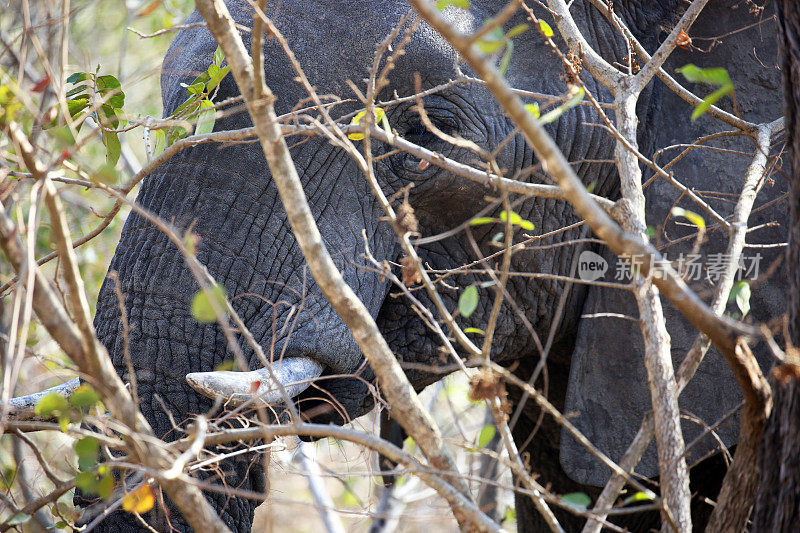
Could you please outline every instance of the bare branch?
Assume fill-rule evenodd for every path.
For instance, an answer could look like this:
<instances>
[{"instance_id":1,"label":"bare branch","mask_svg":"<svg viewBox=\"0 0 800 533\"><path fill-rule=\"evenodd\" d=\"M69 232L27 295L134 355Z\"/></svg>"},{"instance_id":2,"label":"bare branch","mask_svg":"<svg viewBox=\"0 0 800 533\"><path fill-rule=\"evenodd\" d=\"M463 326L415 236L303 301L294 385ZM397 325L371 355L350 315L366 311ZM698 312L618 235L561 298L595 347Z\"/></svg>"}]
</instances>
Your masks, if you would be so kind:
<instances>
[{"instance_id":1,"label":"bare branch","mask_svg":"<svg viewBox=\"0 0 800 533\"><path fill-rule=\"evenodd\" d=\"M152 436L150 426L138 410L127 390L115 371L105 348L97 339L91 324L75 255L60 202L40 163L36 160L33 150L18 125L12 123L8 129L22 152L22 156L29 171L45 184L53 231L65 264L64 270L71 292L80 290L82 294L70 294L75 311L78 316L80 330L75 327L50 287L48 282L22 251L15 229L4 208L0 205L0 246L17 273L29 268L35 273L34 310L53 338L84 373L94 378L94 384L102 400L116 418L129 427ZM229 531L197 488L177 480L161 479L161 484L194 529L222 532ZM149 444L146 439L129 441L132 452L142 464L159 470L168 468L173 460L161 446Z\"/></svg>"},{"instance_id":2,"label":"bare branch","mask_svg":"<svg viewBox=\"0 0 800 533\"><path fill-rule=\"evenodd\" d=\"M678 39L682 32L688 33L689 29L700 13L708 2L708 0L694 0L667 37L652 56L634 77L630 85L629 90L634 93L639 93L650 81L659 70L675 48Z\"/></svg>"},{"instance_id":3,"label":"bare branch","mask_svg":"<svg viewBox=\"0 0 800 533\"><path fill-rule=\"evenodd\" d=\"M223 50L247 105L291 225L311 271L329 302L347 324L382 385L382 390L393 407L393 416L415 440L432 465L447 472L456 472L455 465L433 421L423 407L371 316L357 297L343 279L327 251L312 215L287 146L282 137L273 106L274 97L268 87L254 88L253 68L226 6L219 0L202 0L197 2L197 6ZM470 521L480 530L488 530L486 523L475 523L475 516L466 516L456 507L453 512L462 519ZM470 494L461 478L447 475L448 480L464 495ZM260 101L253 100L256 93L265 95Z\"/></svg>"},{"instance_id":4,"label":"bare branch","mask_svg":"<svg viewBox=\"0 0 800 533\"><path fill-rule=\"evenodd\" d=\"M297 453L312 496L324 525L328 533L344 533L345 530L338 516L332 512L333 508L333 502L327 490L321 477L319 467L316 461L313 444L301 442Z\"/></svg>"},{"instance_id":5,"label":"bare branch","mask_svg":"<svg viewBox=\"0 0 800 533\"><path fill-rule=\"evenodd\" d=\"M726 252L732 259L731 263L722 275L715 289L712 308L716 313L722 313L725 309L737 270L740 256L744 247L747 230L747 223L757 195L764 183L764 175L766 171L767 157L771 136L782 128L782 118L767 125L760 126L757 146L753 160L745 175L743 189L735 208L731 224L732 230ZM695 373L710 345L708 337L701 333L695 341L675 374L679 395ZM637 434L620 462L620 466L628 473L632 472L653 437L654 429L652 415L648 414L644 419ZM604 512L611 508L624 484L621 476L613 474L604 488L595 505L598 518L605 518ZM599 522L588 521L583 533L599 533L601 526Z\"/></svg>"},{"instance_id":6,"label":"bare branch","mask_svg":"<svg viewBox=\"0 0 800 533\"><path fill-rule=\"evenodd\" d=\"M756 329L716 314L691 290L672 268L650 244L621 230L617 224L594 202L562 153L540 124L525 108L523 104L493 67L475 51L463 46L463 38L456 33L431 5L422 0L411 0L422 16L446 39L450 42L470 65L486 82L500 104L519 128L548 172L554 177L565 196L581 217L585 219L595 233L619 256L637 256L645 259L641 271L642 276L649 276L652 266L657 269L659 276L653 276L653 282L659 289L689 320L699 330L708 334L712 341L721 351L732 353L737 339L741 335L756 337L760 335Z\"/></svg>"},{"instance_id":7,"label":"bare branch","mask_svg":"<svg viewBox=\"0 0 800 533\"><path fill-rule=\"evenodd\" d=\"M548 0L547 4L555 17L557 27L565 41L571 51L582 54L582 58L585 65L598 80L613 93L615 89L625 80L625 76L599 55L589 44L575 23L564 0ZM490 82L485 77L481 76L485 81Z\"/></svg>"}]
</instances>

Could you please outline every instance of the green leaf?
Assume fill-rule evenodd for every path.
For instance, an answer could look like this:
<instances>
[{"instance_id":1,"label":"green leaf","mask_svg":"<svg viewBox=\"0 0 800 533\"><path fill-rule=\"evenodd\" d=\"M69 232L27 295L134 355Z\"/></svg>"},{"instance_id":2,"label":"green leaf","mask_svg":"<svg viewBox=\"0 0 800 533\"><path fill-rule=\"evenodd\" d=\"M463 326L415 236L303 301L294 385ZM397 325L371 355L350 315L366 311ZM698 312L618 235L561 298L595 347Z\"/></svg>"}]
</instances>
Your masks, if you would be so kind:
<instances>
[{"instance_id":1,"label":"green leaf","mask_svg":"<svg viewBox=\"0 0 800 533\"><path fill-rule=\"evenodd\" d=\"M682 74L687 80L694 83L706 83L718 86L728 85L732 84L729 75L725 69L721 67L709 68L700 68L692 64L688 64L675 70Z\"/></svg>"},{"instance_id":2,"label":"green leaf","mask_svg":"<svg viewBox=\"0 0 800 533\"><path fill-rule=\"evenodd\" d=\"M97 474L91 471L80 472L75 478L76 486L84 492L88 494L97 495L107 500L112 494L114 483L114 479L108 466L103 465L97 468Z\"/></svg>"},{"instance_id":3,"label":"green leaf","mask_svg":"<svg viewBox=\"0 0 800 533\"><path fill-rule=\"evenodd\" d=\"M654 501L653 500L655 496L653 493L647 493L639 491L630 496L623 501L623 506L625 506L634 503Z\"/></svg>"},{"instance_id":4,"label":"green leaf","mask_svg":"<svg viewBox=\"0 0 800 533\"><path fill-rule=\"evenodd\" d=\"M489 445L489 444L494 437L496 433L496 429L494 425L485 425L481 430L479 434L478 441L478 448L484 448Z\"/></svg>"},{"instance_id":5,"label":"green leaf","mask_svg":"<svg viewBox=\"0 0 800 533\"><path fill-rule=\"evenodd\" d=\"M506 49L504 53L500 64L498 68L498 72L504 76L510 64L511 57L513 52L513 42L509 41L506 44Z\"/></svg>"},{"instance_id":6,"label":"green leaf","mask_svg":"<svg viewBox=\"0 0 800 533\"><path fill-rule=\"evenodd\" d=\"M523 229L530 231L534 229L534 227L535 227L533 223L527 220L522 220L518 225Z\"/></svg>"},{"instance_id":7,"label":"green leaf","mask_svg":"<svg viewBox=\"0 0 800 533\"><path fill-rule=\"evenodd\" d=\"M525 108L534 118L538 119L540 116L540 109L538 103L530 103L532 104L527 104L526 103Z\"/></svg>"},{"instance_id":8,"label":"green leaf","mask_svg":"<svg viewBox=\"0 0 800 533\"><path fill-rule=\"evenodd\" d=\"M210 65L208 72L210 78L206 85L206 91L210 93L213 89L217 87L222 80L230 71L230 66L220 67L215 66L217 65Z\"/></svg>"},{"instance_id":9,"label":"green leaf","mask_svg":"<svg viewBox=\"0 0 800 533\"><path fill-rule=\"evenodd\" d=\"M519 226L523 229L530 230L534 230L534 224L528 220L524 219L518 214L512 211L511 214L511 224ZM504 223L507 219L507 214L505 210L500 213L500 218Z\"/></svg>"},{"instance_id":10,"label":"green leaf","mask_svg":"<svg viewBox=\"0 0 800 533\"><path fill-rule=\"evenodd\" d=\"M67 101L67 105L68 111L71 117L74 118L82 111L88 106L89 99L85 98L80 98Z\"/></svg>"},{"instance_id":11,"label":"green leaf","mask_svg":"<svg viewBox=\"0 0 800 533\"><path fill-rule=\"evenodd\" d=\"M125 94L120 92L116 94L107 99L107 103L112 106L116 110L120 110L124 106L124 102Z\"/></svg>"},{"instance_id":12,"label":"green leaf","mask_svg":"<svg viewBox=\"0 0 800 533\"><path fill-rule=\"evenodd\" d=\"M57 127L47 128L50 134L57 142L60 147L65 147L74 146L75 142L76 142L71 129L67 126L55 126Z\"/></svg>"},{"instance_id":13,"label":"green leaf","mask_svg":"<svg viewBox=\"0 0 800 533\"><path fill-rule=\"evenodd\" d=\"M476 217L470 221L469 226L475 226L487 224L494 223L498 222L498 219L491 217Z\"/></svg>"},{"instance_id":14,"label":"green leaf","mask_svg":"<svg viewBox=\"0 0 800 533\"><path fill-rule=\"evenodd\" d=\"M188 96L188 98L184 102L180 104L170 116L173 117L180 115L185 109L189 114L196 110L199 104L199 98L194 94Z\"/></svg>"},{"instance_id":15,"label":"green leaf","mask_svg":"<svg viewBox=\"0 0 800 533\"><path fill-rule=\"evenodd\" d=\"M458 305L459 312L463 317L467 318L476 310L478 303L478 293L476 285L469 285L462 293L459 298Z\"/></svg>"},{"instance_id":16,"label":"green leaf","mask_svg":"<svg viewBox=\"0 0 800 533\"><path fill-rule=\"evenodd\" d=\"M100 400L98 395L89 384L82 384L72 394L69 399L69 403L78 408L89 408L97 404Z\"/></svg>"},{"instance_id":17,"label":"green leaf","mask_svg":"<svg viewBox=\"0 0 800 533\"><path fill-rule=\"evenodd\" d=\"M503 522L514 520L516 520L517 516L516 509L512 507L507 507L504 515Z\"/></svg>"},{"instance_id":18,"label":"green leaf","mask_svg":"<svg viewBox=\"0 0 800 533\"><path fill-rule=\"evenodd\" d=\"M472 333L481 335L485 335L485 333L482 329L474 327L468 327L463 329L464 333Z\"/></svg>"},{"instance_id":19,"label":"green leaf","mask_svg":"<svg viewBox=\"0 0 800 533\"><path fill-rule=\"evenodd\" d=\"M50 393L43 397L36 405L34 409L36 415L44 418L48 418L52 416L60 416L69 413L70 409L68 401L61 395L57 393Z\"/></svg>"},{"instance_id":20,"label":"green leaf","mask_svg":"<svg viewBox=\"0 0 800 533\"><path fill-rule=\"evenodd\" d=\"M691 63L677 69L688 81L695 83L704 83L714 85L719 88L706 97L693 111L691 118L694 121L707 111L713 105L724 96L734 91L734 87L727 71L723 67L705 68L700 68Z\"/></svg>"},{"instance_id":21,"label":"green leaf","mask_svg":"<svg viewBox=\"0 0 800 533\"><path fill-rule=\"evenodd\" d=\"M94 487L96 483L96 479L94 473L90 471L86 471L84 472L80 472L75 478L76 486L80 489L85 492L91 492Z\"/></svg>"},{"instance_id":22,"label":"green leaf","mask_svg":"<svg viewBox=\"0 0 800 533\"><path fill-rule=\"evenodd\" d=\"M118 179L118 174L114 166L108 162L100 165L92 176L93 181L110 185L117 183Z\"/></svg>"},{"instance_id":23,"label":"green leaf","mask_svg":"<svg viewBox=\"0 0 800 533\"><path fill-rule=\"evenodd\" d=\"M199 239L198 235L190 231L184 235L184 245L187 251L191 255L195 255L196 251L196 247Z\"/></svg>"},{"instance_id":24,"label":"green leaf","mask_svg":"<svg viewBox=\"0 0 800 533\"><path fill-rule=\"evenodd\" d=\"M65 94L65 96L68 100L79 95L86 92L88 88L88 84L84 84L79 86L72 89Z\"/></svg>"},{"instance_id":25,"label":"green leaf","mask_svg":"<svg viewBox=\"0 0 800 533\"><path fill-rule=\"evenodd\" d=\"M188 136L188 132L184 127L177 126L170 129L167 139L167 145L165 146L170 146L175 143L183 139Z\"/></svg>"},{"instance_id":26,"label":"green leaf","mask_svg":"<svg viewBox=\"0 0 800 533\"><path fill-rule=\"evenodd\" d=\"M21 525L27 522L31 519L31 515L22 512L18 512L6 521L6 525L12 526L16 526Z\"/></svg>"},{"instance_id":27,"label":"green leaf","mask_svg":"<svg viewBox=\"0 0 800 533\"><path fill-rule=\"evenodd\" d=\"M199 322L210 323L215 322L217 318L212 301L225 313L226 292L223 286L217 284L206 290L199 290L194 296L191 305L192 316Z\"/></svg>"},{"instance_id":28,"label":"green leaf","mask_svg":"<svg viewBox=\"0 0 800 533\"><path fill-rule=\"evenodd\" d=\"M496 52L503 48L506 44L507 40L505 35L500 27L495 27L475 43L479 50L483 53L488 55ZM489 17L484 23L484 27L492 23L493 19Z\"/></svg>"},{"instance_id":29,"label":"green leaf","mask_svg":"<svg viewBox=\"0 0 800 533\"><path fill-rule=\"evenodd\" d=\"M213 60L213 64L217 66L221 66L221 65L224 60L224 54L220 46L218 45L214 53Z\"/></svg>"},{"instance_id":30,"label":"green leaf","mask_svg":"<svg viewBox=\"0 0 800 533\"><path fill-rule=\"evenodd\" d=\"M85 437L74 442L74 448L78 457L78 466L81 471L88 471L95 467L97 464L99 452L99 445L96 439L92 437Z\"/></svg>"},{"instance_id":31,"label":"green leaf","mask_svg":"<svg viewBox=\"0 0 800 533\"><path fill-rule=\"evenodd\" d=\"M91 456L96 455L99 449L99 445L97 440L93 437L85 437L75 441L73 447L79 456Z\"/></svg>"},{"instance_id":32,"label":"green leaf","mask_svg":"<svg viewBox=\"0 0 800 533\"><path fill-rule=\"evenodd\" d=\"M440 11L444 10L447 6L453 6L462 9L470 9L470 0L437 0L436 4L436 8Z\"/></svg>"},{"instance_id":33,"label":"green leaf","mask_svg":"<svg viewBox=\"0 0 800 533\"><path fill-rule=\"evenodd\" d=\"M695 120L708 111L708 109L725 95L733 92L733 86L729 85L721 88L707 96L694 110L691 116L691 120Z\"/></svg>"},{"instance_id":34,"label":"green leaf","mask_svg":"<svg viewBox=\"0 0 800 533\"><path fill-rule=\"evenodd\" d=\"M572 98L560 106L547 112L540 120L541 125L548 124L559 118L563 113L579 104L582 101L585 94L585 88L579 87Z\"/></svg>"},{"instance_id":35,"label":"green leaf","mask_svg":"<svg viewBox=\"0 0 800 533\"><path fill-rule=\"evenodd\" d=\"M523 33L529 29L529 24L520 24L515 26L510 30L506 33L506 38L512 38L519 35Z\"/></svg>"},{"instance_id":36,"label":"green leaf","mask_svg":"<svg viewBox=\"0 0 800 533\"><path fill-rule=\"evenodd\" d=\"M106 148L106 160L109 165L115 166L117 163L121 154L121 145L117 134L112 132L104 131L102 133L102 140L103 144Z\"/></svg>"},{"instance_id":37,"label":"green leaf","mask_svg":"<svg viewBox=\"0 0 800 533\"><path fill-rule=\"evenodd\" d=\"M101 474L101 477L97 483L95 489L95 493L103 499L107 499L111 497L113 491L114 483L114 479L106 467L105 473ZM103 471L103 466L99 470Z\"/></svg>"},{"instance_id":38,"label":"green leaf","mask_svg":"<svg viewBox=\"0 0 800 533\"><path fill-rule=\"evenodd\" d=\"M673 207L671 211L672 216L678 216L686 218L700 230L705 231L706 226L703 218L698 214L694 212L678 207Z\"/></svg>"},{"instance_id":39,"label":"green leaf","mask_svg":"<svg viewBox=\"0 0 800 533\"><path fill-rule=\"evenodd\" d=\"M234 371L237 367L236 363L233 359L228 359L217 365L214 369L215 372L220 371Z\"/></svg>"},{"instance_id":40,"label":"green leaf","mask_svg":"<svg viewBox=\"0 0 800 533\"><path fill-rule=\"evenodd\" d=\"M206 83L204 79L203 81L199 81L195 82L190 85L186 86L187 94L199 96L204 92Z\"/></svg>"},{"instance_id":41,"label":"green leaf","mask_svg":"<svg viewBox=\"0 0 800 533\"><path fill-rule=\"evenodd\" d=\"M545 21L540 19L539 22L539 29L541 34L546 38L551 38L555 35L552 29Z\"/></svg>"},{"instance_id":42,"label":"green leaf","mask_svg":"<svg viewBox=\"0 0 800 533\"><path fill-rule=\"evenodd\" d=\"M162 129L158 129L160 130L155 130L155 136L156 142L153 151L153 155L157 156L163 152L166 147L166 132Z\"/></svg>"},{"instance_id":43,"label":"green leaf","mask_svg":"<svg viewBox=\"0 0 800 533\"><path fill-rule=\"evenodd\" d=\"M390 144L394 142L394 135L388 120L388 115L384 112L381 118L381 128L383 129L387 136Z\"/></svg>"},{"instance_id":44,"label":"green leaf","mask_svg":"<svg viewBox=\"0 0 800 533\"><path fill-rule=\"evenodd\" d=\"M111 95L106 101L106 104L118 109L122 108L124 105L125 94L121 89L121 85L118 79L111 75L103 75L96 78L96 85L99 93L104 97Z\"/></svg>"},{"instance_id":45,"label":"green leaf","mask_svg":"<svg viewBox=\"0 0 800 533\"><path fill-rule=\"evenodd\" d=\"M750 305L751 289L750 284L746 281L743 280L736 283L732 289L729 297L729 301L735 301L742 314L742 318L748 314L750 310Z\"/></svg>"},{"instance_id":46,"label":"green leaf","mask_svg":"<svg viewBox=\"0 0 800 533\"><path fill-rule=\"evenodd\" d=\"M116 109L105 103L96 114L97 121L101 123L106 127L113 129L117 128L119 125L119 120L116 113Z\"/></svg>"},{"instance_id":47,"label":"green leaf","mask_svg":"<svg viewBox=\"0 0 800 533\"><path fill-rule=\"evenodd\" d=\"M200 102L200 112L197 118L197 123L195 129L195 133L196 135L211 133L214 127L216 110L214 108L214 104L209 100L204 100Z\"/></svg>"},{"instance_id":48,"label":"green leaf","mask_svg":"<svg viewBox=\"0 0 800 533\"><path fill-rule=\"evenodd\" d=\"M476 45L481 52L488 55L498 51L503 47L505 43L501 40L499 41L493 40L486 38L482 38L476 42Z\"/></svg>"},{"instance_id":49,"label":"green leaf","mask_svg":"<svg viewBox=\"0 0 800 533\"><path fill-rule=\"evenodd\" d=\"M404 439L403 445L403 449L408 451L408 453L414 453L415 447L416 449L416 444L413 438L409 436Z\"/></svg>"},{"instance_id":50,"label":"green leaf","mask_svg":"<svg viewBox=\"0 0 800 533\"><path fill-rule=\"evenodd\" d=\"M586 510L591 502L589 496L584 493L580 492L575 492L561 496L561 501L567 505L571 506L577 510L582 511Z\"/></svg>"},{"instance_id":51,"label":"green leaf","mask_svg":"<svg viewBox=\"0 0 800 533\"><path fill-rule=\"evenodd\" d=\"M121 87L121 85L118 79L112 75L104 75L102 76L98 76L96 80L96 85L99 90L108 90L117 89Z\"/></svg>"},{"instance_id":52,"label":"green leaf","mask_svg":"<svg viewBox=\"0 0 800 533\"><path fill-rule=\"evenodd\" d=\"M209 84L211 83L211 79L212 81L216 75L217 76L220 70L220 67L216 65L213 64L208 67L207 71L206 71L209 77Z\"/></svg>"},{"instance_id":53,"label":"green leaf","mask_svg":"<svg viewBox=\"0 0 800 533\"><path fill-rule=\"evenodd\" d=\"M76 84L80 82L88 79L90 75L85 72L78 72L71 75L66 79L67 83Z\"/></svg>"}]
</instances>

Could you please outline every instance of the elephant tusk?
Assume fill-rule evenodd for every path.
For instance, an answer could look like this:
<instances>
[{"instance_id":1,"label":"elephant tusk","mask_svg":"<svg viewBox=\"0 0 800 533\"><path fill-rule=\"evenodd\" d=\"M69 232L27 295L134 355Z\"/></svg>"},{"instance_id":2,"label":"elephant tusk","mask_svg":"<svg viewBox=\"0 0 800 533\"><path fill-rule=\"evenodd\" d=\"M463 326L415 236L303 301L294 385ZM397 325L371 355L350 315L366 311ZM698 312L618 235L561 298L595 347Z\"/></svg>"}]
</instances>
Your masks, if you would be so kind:
<instances>
[{"instance_id":1,"label":"elephant tusk","mask_svg":"<svg viewBox=\"0 0 800 533\"><path fill-rule=\"evenodd\" d=\"M35 413L35 407L42 398L50 394L56 393L68 399L80 385L79 377L51 388L25 396L12 398L8 401L7 414L8 420L18 421L41 420ZM0 413L2 413L5 407L0 401Z\"/></svg>"},{"instance_id":2,"label":"elephant tusk","mask_svg":"<svg viewBox=\"0 0 800 533\"><path fill-rule=\"evenodd\" d=\"M185 376L190 386L203 395L213 399L221 398L231 405L237 406L255 398L265 404L274 404L281 403L285 400L279 387L273 381L267 368L246 372L222 371L189 373ZM319 362L307 357L286 358L272 365L272 373L283 386L288 397L294 397L308 388L313 380L322 374L324 367Z\"/></svg>"}]
</instances>

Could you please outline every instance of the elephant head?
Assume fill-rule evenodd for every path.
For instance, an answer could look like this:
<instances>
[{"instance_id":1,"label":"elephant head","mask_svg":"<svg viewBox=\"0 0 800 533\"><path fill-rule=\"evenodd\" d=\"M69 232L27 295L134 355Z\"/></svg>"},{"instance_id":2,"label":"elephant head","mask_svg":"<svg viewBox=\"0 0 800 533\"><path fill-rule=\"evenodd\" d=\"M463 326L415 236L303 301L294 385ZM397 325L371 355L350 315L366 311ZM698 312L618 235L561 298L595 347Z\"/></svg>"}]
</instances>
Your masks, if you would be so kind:
<instances>
[{"instance_id":1,"label":"elephant head","mask_svg":"<svg viewBox=\"0 0 800 533\"><path fill-rule=\"evenodd\" d=\"M301 365L320 377L293 399L305 418L340 424L368 412L375 405L374 375L345 324L332 309L309 274L258 143L234 143L204 144L181 151L144 180L137 202L144 209L197 236L197 257L224 289L269 361L262 361L245 341L240 343L250 371L274 363L289 373ZM577 424L615 460L621 456L649 403L642 380L640 336L635 322L617 316L633 314L629 291L571 282L580 252L589 248L614 266L616 260L592 241L567 202L542 198L514 199L514 211L534 225L534 235L547 235L512 256L508 296L515 304L501 307L491 356L527 380L543 354L536 343L547 345L547 391L556 406L581 412ZM208 411L213 402L188 385L186 375L210 371L233 357L220 326L196 321L190 305L199 287L179 251L159 229L135 212L129 216L109 270L117 271L131 328L127 339L143 412L160 438L175 439L191 416ZM403 254L377 200L352 158L322 137L288 138L293 159L324 240L346 280L370 312L418 391L439 379L453 362L441 359L440 340L403 297L392 296L390 282L364 258L365 245L377 261L398 265ZM450 46L425 24L420 24L391 72L383 100L415 94L415 72L424 89L444 86L423 98L427 114L436 128L497 152L496 166L508 176L549 184L530 149L483 84L446 83L470 72ZM318 94L351 95L347 80L359 83L368 73L376 47L410 9L404 0L279 2L267 13L283 33ZM375 142L375 176L386 197L407 194L422 237L441 236L417 244L418 255L432 271L447 271L498 251L491 241L501 227L486 225L447 234L486 208L502 210L485 197L498 193ZM731 35L707 53L678 52L665 68L670 72L686 62L728 67L736 86L740 113L756 122L778 116L778 74L757 64L749 50L768 63L774 55L770 21L760 26ZM614 140L600 127L595 109L577 105L547 128L593 193L616 199L619 187L613 159ZM551 422L544 422L538 435L528 439L539 413L527 405L514 430L515 439L532 454L532 467L558 488L602 482L608 474ZM655 81L640 102L639 147L647 155L656 147L689 142L718 126L709 119L688 120L692 109ZM180 30L164 60L161 82L165 117L186 98L183 86L208 67L217 45L205 27ZM514 37L515 49L505 76L515 88L555 95L568 93L562 65L536 31ZM683 407L710 424L739 402L735 382L719 356L711 354L701 368L699 386L683 395ZM679 16L684 4L677 0L653 2L617 0L615 10L651 52ZM726 194L738 191L746 158L738 168L718 153L692 153L675 170L689 187ZM456 160L474 164L475 153L443 141L424 126L411 100L385 106L389 124L404 138ZM307 96L278 41L265 40L265 81L277 96L277 113L286 113ZM95 325L120 374L128 380L119 305L112 282L106 281L99 296ZM585 2L572 5L572 14L592 45L611 62L626 63L627 46L598 10ZM710 5L696 27L711 35L757 21L728 1ZM236 531L249 531L255 501L208 494L227 525ZM495 0L472 0L470 10L448 9L444 14L463 32L473 31L506 4ZM242 458L221 464L226 485L263 492L263 471ZM660 230L679 192L660 179L647 188L652 225ZM774 316L783 305L781 284L772 280L755 288L751 304L758 319ZM454 274L439 289L447 307L455 310L462 288L488 280L474 270ZM695 334L674 312L669 318L674 357L681 359ZM475 313L459 322L466 327L485 327L492 309L490 289L483 289ZM250 127L248 114L234 108L216 122L216 132ZM98 526L103 531L139 529L133 518L117 512ZM238 23L251 28L252 10L246 2L230 1L229 8ZM601 101L609 102L610 93L589 75L582 76L587 88ZM218 102L240 94L229 76L221 82ZM358 111L359 104L345 101L332 108L335 117ZM754 214L755 223L782 219L773 208ZM773 242L781 231L767 228L757 242ZM657 474L652 458L638 471L647 477ZM776 198L786 185L780 181L765 194ZM186 531L186 523L173 514L171 526ZM508 28L526 21L521 11L508 22ZM713 204L725 215L730 214L730 201ZM422 291L414 293L423 306L432 304ZM736 150L753 152L746 136ZM705 442L695 449L700 455L713 447ZM533 8L547 21L549 15L538 6ZM734 442L729 431L722 441ZM202 21L196 13L187 22Z\"/></svg>"}]
</instances>

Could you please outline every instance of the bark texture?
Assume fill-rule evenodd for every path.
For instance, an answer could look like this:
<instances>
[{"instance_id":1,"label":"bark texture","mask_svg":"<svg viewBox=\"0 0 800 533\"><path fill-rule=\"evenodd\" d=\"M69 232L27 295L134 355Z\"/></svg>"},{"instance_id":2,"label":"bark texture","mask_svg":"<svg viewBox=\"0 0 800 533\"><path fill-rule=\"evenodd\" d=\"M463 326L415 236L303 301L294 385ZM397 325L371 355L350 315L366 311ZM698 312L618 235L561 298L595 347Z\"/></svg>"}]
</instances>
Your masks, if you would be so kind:
<instances>
[{"instance_id":1,"label":"bark texture","mask_svg":"<svg viewBox=\"0 0 800 533\"><path fill-rule=\"evenodd\" d=\"M800 531L800 464L797 459L800 448L800 368L797 349L789 346L786 363L773 370L773 409L764 431L761 453L761 482L753 519L753 532L777 532ZM786 112L786 119L792 156L792 170L790 176L790 209L791 221L787 259L790 282L789 315L789 332L792 346L800 346L800 5L794 0L777 0L778 21Z\"/></svg>"},{"instance_id":2,"label":"bark texture","mask_svg":"<svg viewBox=\"0 0 800 533\"><path fill-rule=\"evenodd\" d=\"M774 406L763 435L761 464L762 476L753 522L752 533L771 533L800 531L800 464L797 460L800 447L800 365L787 364L775 369L773 389Z\"/></svg>"}]
</instances>

